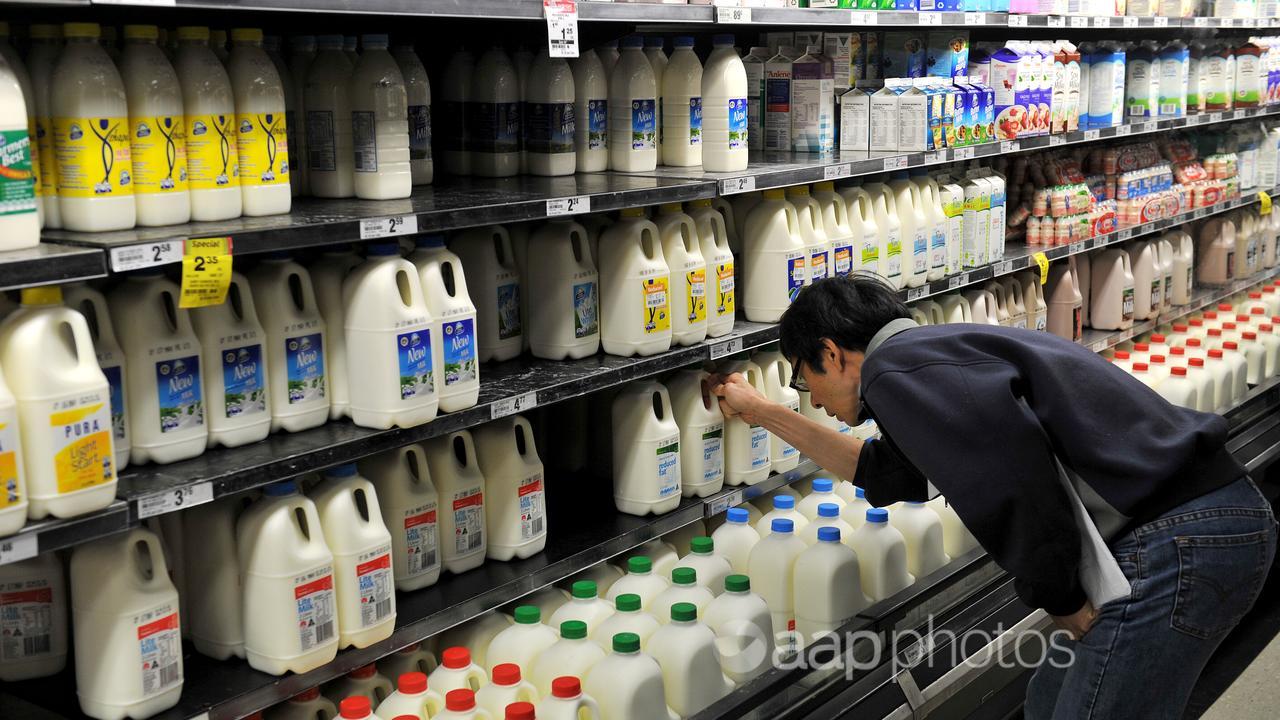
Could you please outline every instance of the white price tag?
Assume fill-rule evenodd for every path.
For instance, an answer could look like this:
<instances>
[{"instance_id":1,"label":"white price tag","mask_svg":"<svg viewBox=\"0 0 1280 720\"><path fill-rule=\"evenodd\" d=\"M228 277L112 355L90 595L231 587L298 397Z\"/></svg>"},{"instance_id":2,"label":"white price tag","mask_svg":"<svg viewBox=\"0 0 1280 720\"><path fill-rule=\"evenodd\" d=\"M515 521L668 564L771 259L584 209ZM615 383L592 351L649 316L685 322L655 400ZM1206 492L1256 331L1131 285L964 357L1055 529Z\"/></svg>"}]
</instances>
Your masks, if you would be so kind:
<instances>
[{"instance_id":1,"label":"white price tag","mask_svg":"<svg viewBox=\"0 0 1280 720\"><path fill-rule=\"evenodd\" d=\"M919 25L929 25L938 26L942 24L942 15L938 12L919 12Z\"/></svg>"},{"instance_id":2,"label":"white price tag","mask_svg":"<svg viewBox=\"0 0 1280 720\"><path fill-rule=\"evenodd\" d=\"M964 148L958 148L953 151L953 159L958 161L972 159L975 157L975 149L972 147L966 147Z\"/></svg>"},{"instance_id":3,"label":"white price tag","mask_svg":"<svg viewBox=\"0 0 1280 720\"><path fill-rule=\"evenodd\" d=\"M1094 28L1105 28L1110 27L1110 17L1101 16L1093 17L1092 24Z\"/></svg>"},{"instance_id":4,"label":"white price tag","mask_svg":"<svg viewBox=\"0 0 1280 720\"><path fill-rule=\"evenodd\" d=\"M832 180L847 177L851 175L851 164L847 163L824 167L824 180Z\"/></svg>"},{"instance_id":5,"label":"white price tag","mask_svg":"<svg viewBox=\"0 0 1280 720\"><path fill-rule=\"evenodd\" d=\"M99 4L122 5L159 7L176 7L176 0L96 0Z\"/></svg>"},{"instance_id":6,"label":"white price tag","mask_svg":"<svg viewBox=\"0 0 1280 720\"><path fill-rule=\"evenodd\" d=\"M728 194L748 192L755 190L755 176L746 176L721 180L720 185L720 195Z\"/></svg>"},{"instance_id":7,"label":"white price tag","mask_svg":"<svg viewBox=\"0 0 1280 720\"><path fill-rule=\"evenodd\" d=\"M536 390L516 396L507 398L494 402L491 406L491 419L494 420L511 415L527 411L537 406L537 399Z\"/></svg>"},{"instance_id":8,"label":"white price tag","mask_svg":"<svg viewBox=\"0 0 1280 720\"><path fill-rule=\"evenodd\" d=\"M1161 16L1158 16L1153 19L1155 27L1168 27L1169 22L1169 18Z\"/></svg>"},{"instance_id":9,"label":"white price tag","mask_svg":"<svg viewBox=\"0 0 1280 720\"><path fill-rule=\"evenodd\" d=\"M213 501L213 490L211 482L206 481L192 485L142 497L138 500L137 514L138 520L199 505Z\"/></svg>"},{"instance_id":10,"label":"white price tag","mask_svg":"<svg viewBox=\"0 0 1280 720\"><path fill-rule=\"evenodd\" d=\"M1074 16L1070 18L1070 26L1073 28L1087 28L1089 24L1089 18L1085 16Z\"/></svg>"},{"instance_id":11,"label":"white price tag","mask_svg":"<svg viewBox=\"0 0 1280 720\"><path fill-rule=\"evenodd\" d=\"M1089 141L1097 140L1100 136L1100 131L1095 129L1093 130L1088 130L1084 131L1084 140Z\"/></svg>"},{"instance_id":12,"label":"white price tag","mask_svg":"<svg viewBox=\"0 0 1280 720\"><path fill-rule=\"evenodd\" d=\"M964 12L964 19L965 25L985 25L985 13L979 12Z\"/></svg>"},{"instance_id":13,"label":"white price tag","mask_svg":"<svg viewBox=\"0 0 1280 720\"><path fill-rule=\"evenodd\" d=\"M543 0L544 13L547 23L549 56L555 58L579 58L578 25L578 13L575 0Z\"/></svg>"},{"instance_id":14,"label":"white price tag","mask_svg":"<svg viewBox=\"0 0 1280 720\"><path fill-rule=\"evenodd\" d=\"M744 345L743 338L737 337L729 340L716 343L711 345L710 350L710 359L715 360L744 351Z\"/></svg>"},{"instance_id":15,"label":"white price tag","mask_svg":"<svg viewBox=\"0 0 1280 720\"><path fill-rule=\"evenodd\" d=\"M721 23L736 24L751 23L751 9L747 7L716 7L716 22Z\"/></svg>"},{"instance_id":16,"label":"white price tag","mask_svg":"<svg viewBox=\"0 0 1280 720\"><path fill-rule=\"evenodd\" d=\"M1087 241L1078 241L1069 245L1069 254L1077 254L1085 251L1088 248Z\"/></svg>"},{"instance_id":17,"label":"white price tag","mask_svg":"<svg viewBox=\"0 0 1280 720\"><path fill-rule=\"evenodd\" d=\"M1061 135L1051 135L1049 139L1049 147L1055 147L1067 144L1066 143L1066 138Z\"/></svg>"},{"instance_id":18,"label":"white price tag","mask_svg":"<svg viewBox=\"0 0 1280 720\"><path fill-rule=\"evenodd\" d=\"M110 250L111 269L116 272L122 272L178 262L182 260L184 243L180 240L174 240L147 244L132 245L114 248Z\"/></svg>"},{"instance_id":19,"label":"white price tag","mask_svg":"<svg viewBox=\"0 0 1280 720\"><path fill-rule=\"evenodd\" d=\"M955 275L948 278L948 283L947 287L948 291L958 289L962 284L960 275Z\"/></svg>"},{"instance_id":20,"label":"white price tag","mask_svg":"<svg viewBox=\"0 0 1280 720\"><path fill-rule=\"evenodd\" d=\"M591 211L589 196L578 196L574 197L558 198L546 201L546 215L549 217L587 213Z\"/></svg>"},{"instance_id":21,"label":"white price tag","mask_svg":"<svg viewBox=\"0 0 1280 720\"><path fill-rule=\"evenodd\" d=\"M1047 18L1047 26L1053 28L1061 28L1066 26L1066 17L1053 15Z\"/></svg>"},{"instance_id":22,"label":"white price tag","mask_svg":"<svg viewBox=\"0 0 1280 720\"><path fill-rule=\"evenodd\" d=\"M8 564L35 557L38 553L38 543L37 534L30 533L0 540L0 565Z\"/></svg>"},{"instance_id":23,"label":"white price tag","mask_svg":"<svg viewBox=\"0 0 1280 720\"><path fill-rule=\"evenodd\" d=\"M1135 16L1125 16L1123 19L1123 26L1127 28L1138 27L1139 23L1139 18Z\"/></svg>"},{"instance_id":24,"label":"white price tag","mask_svg":"<svg viewBox=\"0 0 1280 720\"><path fill-rule=\"evenodd\" d=\"M1126 241L1132 238L1134 234L1134 228L1126 228L1118 231L1117 236L1120 241Z\"/></svg>"},{"instance_id":25,"label":"white price tag","mask_svg":"<svg viewBox=\"0 0 1280 720\"><path fill-rule=\"evenodd\" d=\"M850 21L852 25L878 25L878 20L876 12L860 11L855 11L850 14L851 19Z\"/></svg>"},{"instance_id":26,"label":"white price tag","mask_svg":"<svg viewBox=\"0 0 1280 720\"><path fill-rule=\"evenodd\" d=\"M1012 14L1008 16L1008 26L1013 27L1028 27L1028 18L1024 15Z\"/></svg>"},{"instance_id":27,"label":"white price tag","mask_svg":"<svg viewBox=\"0 0 1280 720\"><path fill-rule=\"evenodd\" d=\"M1130 134L1132 130L1131 126L1123 123L1116 127L1115 134L1117 137L1122 136L1126 136Z\"/></svg>"},{"instance_id":28,"label":"white price tag","mask_svg":"<svg viewBox=\"0 0 1280 720\"><path fill-rule=\"evenodd\" d=\"M365 240L404 235L414 234L418 232L417 215L405 215L361 220L360 227L360 239Z\"/></svg>"},{"instance_id":29,"label":"white price tag","mask_svg":"<svg viewBox=\"0 0 1280 720\"><path fill-rule=\"evenodd\" d=\"M734 490L726 495L713 499L706 504L705 509L705 517L710 518L725 512L729 509L740 505L744 500L744 495L742 490Z\"/></svg>"},{"instance_id":30,"label":"white price tag","mask_svg":"<svg viewBox=\"0 0 1280 720\"><path fill-rule=\"evenodd\" d=\"M920 287L908 289L906 300L908 302L913 302L925 297L928 293L928 286L924 287Z\"/></svg>"},{"instance_id":31,"label":"white price tag","mask_svg":"<svg viewBox=\"0 0 1280 720\"><path fill-rule=\"evenodd\" d=\"M997 264L995 271L995 275L999 276L1011 273L1014 269L1012 260L1007 260Z\"/></svg>"},{"instance_id":32,"label":"white price tag","mask_svg":"<svg viewBox=\"0 0 1280 720\"><path fill-rule=\"evenodd\" d=\"M900 156L889 157L884 159L883 166L884 171L891 171L905 169L908 167L908 156L904 155L898 155Z\"/></svg>"},{"instance_id":33,"label":"white price tag","mask_svg":"<svg viewBox=\"0 0 1280 720\"><path fill-rule=\"evenodd\" d=\"M1193 23L1194 27L1208 27L1208 18L1204 17L1193 17Z\"/></svg>"},{"instance_id":34,"label":"white price tag","mask_svg":"<svg viewBox=\"0 0 1280 720\"><path fill-rule=\"evenodd\" d=\"M1223 112L1215 112L1209 114L1208 120L1204 122L1215 123L1223 121Z\"/></svg>"},{"instance_id":35,"label":"white price tag","mask_svg":"<svg viewBox=\"0 0 1280 720\"><path fill-rule=\"evenodd\" d=\"M1020 145L1019 141L1003 141L1001 144L1001 154L1020 151Z\"/></svg>"}]
</instances>

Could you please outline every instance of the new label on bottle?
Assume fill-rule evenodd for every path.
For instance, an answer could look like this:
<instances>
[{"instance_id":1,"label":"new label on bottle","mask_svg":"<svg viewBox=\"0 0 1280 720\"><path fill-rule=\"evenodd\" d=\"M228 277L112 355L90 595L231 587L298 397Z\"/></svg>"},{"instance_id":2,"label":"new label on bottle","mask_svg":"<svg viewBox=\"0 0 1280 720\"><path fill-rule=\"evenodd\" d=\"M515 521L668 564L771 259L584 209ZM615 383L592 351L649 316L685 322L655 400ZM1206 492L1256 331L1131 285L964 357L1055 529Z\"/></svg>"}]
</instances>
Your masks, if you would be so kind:
<instances>
[{"instance_id":1,"label":"new label on bottle","mask_svg":"<svg viewBox=\"0 0 1280 720\"><path fill-rule=\"evenodd\" d=\"M444 343L444 380L445 386L477 380L478 375L478 366L474 333L474 320L469 318L443 323Z\"/></svg>"},{"instance_id":2,"label":"new label on bottle","mask_svg":"<svg viewBox=\"0 0 1280 720\"><path fill-rule=\"evenodd\" d=\"M204 412L198 355L183 357L155 362L160 427L162 434L204 426Z\"/></svg>"},{"instance_id":3,"label":"new label on bottle","mask_svg":"<svg viewBox=\"0 0 1280 720\"><path fill-rule=\"evenodd\" d=\"M642 281L644 325L645 334L650 334L667 331L670 327L670 321L668 305L668 277L663 277L646 279Z\"/></svg>"},{"instance_id":4,"label":"new label on bottle","mask_svg":"<svg viewBox=\"0 0 1280 720\"><path fill-rule=\"evenodd\" d=\"M332 566L325 566L294 577L294 591L300 641L300 649L304 652L332 640L336 633L335 618L336 602L333 583Z\"/></svg>"},{"instance_id":5,"label":"new label on bottle","mask_svg":"<svg viewBox=\"0 0 1280 720\"><path fill-rule=\"evenodd\" d=\"M135 192L147 194L182 192L188 189L188 175L186 153L186 134L182 116L155 116L131 119L132 136L131 141L132 162Z\"/></svg>"},{"instance_id":6,"label":"new label on bottle","mask_svg":"<svg viewBox=\"0 0 1280 720\"><path fill-rule=\"evenodd\" d=\"M743 149L748 148L748 118L749 112L747 98L731 98L728 102L728 144L730 150Z\"/></svg>"},{"instance_id":7,"label":"new label on bottle","mask_svg":"<svg viewBox=\"0 0 1280 720\"><path fill-rule=\"evenodd\" d=\"M597 287L594 281L573 284L574 332L575 338L580 339L597 334L599 330L598 317L598 306Z\"/></svg>"},{"instance_id":8,"label":"new label on bottle","mask_svg":"<svg viewBox=\"0 0 1280 720\"><path fill-rule=\"evenodd\" d=\"M703 322L706 318L706 270L701 268L696 270L686 272L686 312L687 320L692 323Z\"/></svg>"},{"instance_id":9,"label":"new label on bottle","mask_svg":"<svg viewBox=\"0 0 1280 720\"><path fill-rule=\"evenodd\" d=\"M248 186L268 186L286 184L289 180L288 150L285 115L281 113L237 113L236 118L236 135L241 184Z\"/></svg>"},{"instance_id":10,"label":"new label on bottle","mask_svg":"<svg viewBox=\"0 0 1280 720\"><path fill-rule=\"evenodd\" d=\"M929 261L929 254L928 239L923 230L917 230L914 236L913 249L913 272L916 274L923 274L927 272Z\"/></svg>"},{"instance_id":11,"label":"new label on bottle","mask_svg":"<svg viewBox=\"0 0 1280 720\"><path fill-rule=\"evenodd\" d=\"M400 400L406 400L434 393L434 382L432 362L432 352L430 334L424 329L399 334L395 338L400 380Z\"/></svg>"},{"instance_id":12,"label":"new label on bottle","mask_svg":"<svg viewBox=\"0 0 1280 720\"><path fill-rule=\"evenodd\" d=\"M108 382L109 390L110 417L112 429L112 434L116 441L122 441L126 438L122 369L120 365L108 365L101 368ZM98 362L102 362L101 356Z\"/></svg>"},{"instance_id":13,"label":"new label on bottle","mask_svg":"<svg viewBox=\"0 0 1280 720\"><path fill-rule=\"evenodd\" d=\"M22 500L18 485L17 468L18 436L16 418L11 415L6 422L0 423L0 510L16 505ZM7 637L7 633L0 636L0 642ZM0 623L5 619L0 612Z\"/></svg>"},{"instance_id":14,"label":"new label on bottle","mask_svg":"<svg viewBox=\"0 0 1280 720\"><path fill-rule=\"evenodd\" d=\"M481 548L484 542L483 531L484 509L483 492L479 487L455 492L452 501L452 508L455 531L455 553L461 555Z\"/></svg>"},{"instance_id":15,"label":"new label on bottle","mask_svg":"<svg viewBox=\"0 0 1280 720\"><path fill-rule=\"evenodd\" d=\"M657 134L655 99L650 98L646 99L632 99L632 131L631 146L633 150L656 150Z\"/></svg>"},{"instance_id":16,"label":"new label on bottle","mask_svg":"<svg viewBox=\"0 0 1280 720\"><path fill-rule=\"evenodd\" d=\"M657 458L657 480L660 498L666 498L680 493L679 437L676 435L659 442L656 452Z\"/></svg>"},{"instance_id":17,"label":"new label on bottle","mask_svg":"<svg viewBox=\"0 0 1280 720\"><path fill-rule=\"evenodd\" d=\"M521 336L522 326L520 316L521 289L517 279L512 281L501 284L496 288L497 304L498 336L500 340L506 340Z\"/></svg>"},{"instance_id":18,"label":"new label on bottle","mask_svg":"<svg viewBox=\"0 0 1280 720\"><path fill-rule=\"evenodd\" d=\"M377 624L391 614L393 583L391 566L390 545L384 546L362 553L357 557L356 573L357 587L361 597L361 628L367 628Z\"/></svg>"},{"instance_id":19,"label":"new label on bottle","mask_svg":"<svg viewBox=\"0 0 1280 720\"><path fill-rule=\"evenodd\" d=\"M944 230L941 226L936 226L932 232L930 242L930 265L931 269L936 269L945 267L947 254L946 239L946 234Z\"/></svg>"},{"instance_id":20,"label":"new label on bottle","mask_svg":"<svg viewBox=\"0 0 1280 720\"><path fill-rule=\"evenodd\" d=\"M318 333L286 338L284 345L288 379L288 391L289 405L325 398L326 393L326 383L322 336Z\"/></svg>"},{"instance_id":21,"label":"new label on bottle","mask_svg":"<svg viewBox=\"0 0 1280 720\"><path fill-rule=\"evenodd\" d=\"M540 472L523 479L517 489L521 519L521 541L531 541L545 531L545 502L543 476Z\"/></svg>"},{"instance_id":22,"label":"new label on bottle","mask_svg":"<svg viewBox=\"0 0 1280 720\"><path fill-rule=\"evenodd\" d=\"M189 189L194 190L210 190L237 185L239 180L238 140L236 134L234 115L189 115L185 117L186 137L185 147Z\"/></svg>"},{"instance_id":23,"label":"new label on bottle","mask_svg":"<svg viewBox=\"0 0 1280 720\"><path fill-rule=\"evenodd\" d=\"M592 150L607 150L608 130L607 99L594 99L588 101L588 120L587 149Z\"/></svg>"},{"instance_id":24,"label":"new label on bottle","mask_svg":"<svg viewBox=\"0 0 1280 720\"><path fill-rule=\"evenodd\" d=\"M785 258L787 271L787 289L789 301L793 303L805 282L806 270L805 254L801 251L795 251L786 254Z\"/></svg>"},{"instance_id":25,"label":"new label on bottle","mask_svg":"<svg viewBox=\"0 0 1280 720\"><path fill-rule=\"evenodd\" d=\"M434 570L439 562L437 512L437 503L431 502L405 512L404 524L406 547L406 563L408 576L413 577Z\"/></svg>"},{"instance_id":26,"label":"new label on bottle","mask_svg":"<svg viewBox=\"0 0 1280 720\"><path fill-rule=\"evenodd\" d=\"M259 343L237 348L229 348L222 353L223 368L225 417L230 418L266 413L265 369L262 360L262 347Z\"/></svg>"},{"instance_id":27,"label":"new label on bottle","mask_svg":"<svg viewBox=\"0 0 1280 720\"><path fill-rule=\"evenodd\" d=\"M54 618L53 592L46 578L0 583L0 661L11 662L38 658L52 653L52 634Z\"/></svg>"},{"instance_id":28,"label":"new label on bottle","mask_svg":"<svg viewBox=\"0 0 1280 720\"><path fill-rule=\"evenodd\" d=\"M70 493L111 481L114 475L109 402L97 394L56 403L50 416L50 429L53 441L55 468L59 493Z\"/></svg>"},{"instance_id":29,"label":"new label on bottle","mask_svg":"<svg viewBox=\"0 0 1280 720\"><path fill-rule=\"evenodd\" d=\"M736 297L734 266L732 262L719 264L715 269L717 282L716 311L718 317L730 316L735 313Z\"/></svg>"},{"instance_id":30,"label":"new label on bottle","mask_svg":"<svg viewBox=\"0 0 1280 720\"><path fill-rule=\"evenodd\" d=\"M690 99L689 108L689 145L693 146L701 144L702 136L702 97L695 97Z\"/></svg>"},{"instance_id":31,"label":"new label on bottle","mask_svg":"<svg viewBox=\"0 0 1280 720\"><path fill-rule=\"evenodd\" d=\"M0 131L0 216L20 214L36 211L35 197L37 192L29 136L25 130Z\"/></svg>"},{"instance_id":32,"label":"new label on bottle","mask_svg":"<svg viewBox=\"0 0 1280 720\"><path fill-rule=\"evenodd\" d=\"M702 483L713 482L723 476L723 424L718 423L706 427L702 435L703 467Z\"/></svg>"},{"instance_id":33,"label":"new label on bottle","mask_svg":"<svg viewBox=\"0 0 1280 720\"><path fill-rule=\"evenodd\" d=\"M134 619L141 658L143 695L148 696L165 690L182 682L181 661L182 657L178 610L174 605L168 603L141 614Z\"/></svg>"},{"instance_id":34,"label":"new label on bottle","mask_svg":"<svg viewBox=\"0 0 1280 720\"><path fill-rule=\"evenodd\" d=\"M127 117L101 117L97 118L56 118L54 122L55 142L59 182L58 191L60 197L89 198L109 195L113 196L132 195L133 190L130 142Z\"/></svg>"},{"instance_id":35,"label":"new label on bottle","mask_svg":"<svg viewBox=\"0 0 1280 720\"><path fill-rule=\"evenodd\" d=\"M576 130L575 110L572 102L565 103L525 103L525 148L530 152L551 154L574 152L574 138Z\"/></svg>"}]
</instances>

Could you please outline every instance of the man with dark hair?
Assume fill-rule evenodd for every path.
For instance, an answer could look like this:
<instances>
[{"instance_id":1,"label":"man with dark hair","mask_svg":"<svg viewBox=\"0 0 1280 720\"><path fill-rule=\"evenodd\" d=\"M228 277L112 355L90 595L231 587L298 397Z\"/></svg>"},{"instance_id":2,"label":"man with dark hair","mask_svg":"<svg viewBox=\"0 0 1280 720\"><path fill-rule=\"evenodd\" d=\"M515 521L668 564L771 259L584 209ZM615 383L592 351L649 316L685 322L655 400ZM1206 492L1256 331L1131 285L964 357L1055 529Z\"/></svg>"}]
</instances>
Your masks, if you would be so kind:
<instances>
[{"instance_id":1,"label":"man with dark hair","mask_svg":"<svg viewBox=\"0 0 1280 720\"><path fill-rule=\"evenodd\" d=\"M825 427L761 396L738 374L716 379L723 412L765 426L823 467L863 488L871 505L928 500L938 488L990 556L1013 577L1021 600L1044 611L1073 639L1052 651L1027 688L1026 716L1031 720L1095 718L1179 718L1199 673L1216 647L1254 603L1275 555L1277 531L1269 504L1225 446L1228 425L1222 417L1173 406L1146 386L1087 349L1047 333L971 324L917 327L895 291L873 276L822 279L803 289L780 321L781 350L794 367L792 387L811 393L812 404L852 426L872 417L883 434L881 440L864 442Z\"/></svg>"}]
</instances>

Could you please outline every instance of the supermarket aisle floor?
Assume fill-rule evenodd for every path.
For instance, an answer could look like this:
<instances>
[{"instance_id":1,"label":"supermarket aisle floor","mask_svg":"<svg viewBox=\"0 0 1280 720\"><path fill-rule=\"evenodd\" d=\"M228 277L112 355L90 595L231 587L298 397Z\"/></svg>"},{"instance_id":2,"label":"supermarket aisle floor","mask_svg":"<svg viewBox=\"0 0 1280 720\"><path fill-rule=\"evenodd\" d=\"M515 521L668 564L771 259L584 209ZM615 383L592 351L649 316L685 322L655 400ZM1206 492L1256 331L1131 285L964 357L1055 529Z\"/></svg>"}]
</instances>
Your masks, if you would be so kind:
<instances>
[{"instance_id":1,"label":"supermarket aisle floor","mask_svg":"<svg viewBox=\"0 0 1280 720\"><path fill-rule=\"evenodd\" d=\"M1202 715L1200 720L1269 720L1280 715L1280 688L1274 680L1280 676L1280 636L1276 636L1244 671Z\"/></svg>"}]
</instances>

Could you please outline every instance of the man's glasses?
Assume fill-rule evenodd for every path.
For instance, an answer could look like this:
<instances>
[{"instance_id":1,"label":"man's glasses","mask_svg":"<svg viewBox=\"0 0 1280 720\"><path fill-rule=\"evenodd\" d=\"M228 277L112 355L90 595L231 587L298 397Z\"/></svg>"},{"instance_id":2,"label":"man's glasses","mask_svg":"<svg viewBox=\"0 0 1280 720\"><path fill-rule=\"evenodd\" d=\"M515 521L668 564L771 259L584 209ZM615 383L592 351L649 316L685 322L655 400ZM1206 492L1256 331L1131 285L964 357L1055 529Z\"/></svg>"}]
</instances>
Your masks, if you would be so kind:
<instances>
[{"instance_id":1,"label":"man's glasses","mask_svg":"<svg viewBox=\"0 0 1280 720\"><path fill-rule=\"evenodd\" d=\"M803 365L803 361L797 360L793 368L792 376L789 387L799 392L810 392L807 381L801 376L801 369Z\"/></svg>"}]
</instances>

